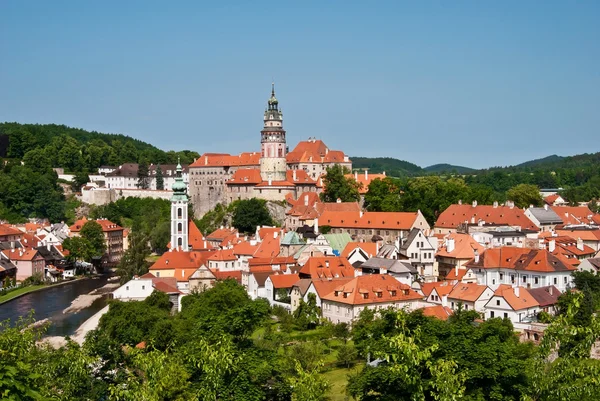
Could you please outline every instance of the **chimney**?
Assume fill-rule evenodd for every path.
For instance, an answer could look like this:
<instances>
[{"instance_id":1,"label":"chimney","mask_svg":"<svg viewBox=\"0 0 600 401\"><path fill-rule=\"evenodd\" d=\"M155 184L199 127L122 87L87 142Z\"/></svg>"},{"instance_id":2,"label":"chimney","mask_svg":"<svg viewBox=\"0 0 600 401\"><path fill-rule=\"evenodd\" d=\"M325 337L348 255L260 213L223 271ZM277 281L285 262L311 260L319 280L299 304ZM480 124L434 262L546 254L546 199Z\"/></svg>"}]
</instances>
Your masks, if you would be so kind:
<instances>
[{"instance_id":1,"label":"chimney","mask_svg":"<svg viewBox=\"0 0 600 401\"><path fill-rule=\"evenodd\" d=\"M448 238L447 242L446 249L448 253L452 253L454 250L455 246L455 242L454 238Z\"/></svg>"},{"instance_id":2,"label":"chimney","mask_svg":"<svg viewBox=\"0 0 600 401\"><path fill-rule=\"evenodd\" d=\"M498 201L494 201L493 204L493 208L497 208L498 206Z\"/></svg>"},{"instance_id":3,"label":"chimney","mask_svg":"<svg viewBox=\"0 0 600 401\"><path fill-rule=\"evenodd\" d=\"M472 207L475 207L473 208L477 207L477 201L475 200L473 200L472 205Z\"/></svg>"},{"instance_id":4,"label":"chimney","mask_svg":"<svg viewBox=\"0 0 600 401\"><path fill-rule=\"evenodd\" d=\"M551 253L555 251L556 241L553 239L549 241L548 246L548 251Z\"/></svg>"},{"instance_id":5,"label":"chimney","mask_svg":"<svg viewBox=\"0 0 600 401\"><path fill-rule=\"evenodd\" d=\"M315 234L319 234L319 223L318 218L315 218L314 221L314 232Z\"/></svg>"},{"instance_id":6,"label":"chimney","mask_svg":"<svg viewBox=\"0 0 600 401\"><path fill-rule=\"evenodd\" d=\"M443 307L447 307L447 301L448 299L447 295L443 295L442 298L442 305Z\"/></svg>"},{"instance_id":7,"label":"chimney","mask_svg":"<svg viewBox=\"0 0 600 401\"><path fill-rule=\"evenodd\" d=\"M581 251L585 250L584 249L584 244L582 239L580 238L578 238L577 241L577 249Z\"/></svg>"},{"instance_id":8,"label":"chimney","mask_svg":"<svg viewBox=\"0 0 600 401\"><path fill-rule=\"evenodd\" d=\"M514 293L516 297L520 297L520 288L519 286L515 286L514 289Z\"/></svg>"}]
</instances>

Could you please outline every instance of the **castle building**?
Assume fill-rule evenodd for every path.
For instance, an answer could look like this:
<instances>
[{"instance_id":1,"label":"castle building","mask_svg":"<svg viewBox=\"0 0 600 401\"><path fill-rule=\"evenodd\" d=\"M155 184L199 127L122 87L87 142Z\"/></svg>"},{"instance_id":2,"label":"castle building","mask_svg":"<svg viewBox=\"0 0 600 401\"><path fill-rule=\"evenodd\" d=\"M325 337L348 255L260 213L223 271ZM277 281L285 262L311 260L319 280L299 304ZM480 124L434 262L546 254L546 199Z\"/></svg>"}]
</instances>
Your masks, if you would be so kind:
<instances>
[{"instance_id":1,"label":"castle building","mask_svg":"<svg viewBox=\"0 0 600 401\"><path fill-rule=\"evenodd\" d=\"M215 153L205 153L189 166L189 187L195 215L199 217L220 203L226 205L236 200L255 198L277 201L282 201L291 196L297 198L302 192L313 192L318 193L322 191L321 177L328 167L338 164L351 169L352 165L348 157L341 151L330 150L322 141L311 138L307 141L301 141L292 151L288 152L286 133L283 127L283 115L273 87L263 116L264 125L261 131L261 143L260 152L245 152L238 155Z\"/></svg>"}]
</instances>

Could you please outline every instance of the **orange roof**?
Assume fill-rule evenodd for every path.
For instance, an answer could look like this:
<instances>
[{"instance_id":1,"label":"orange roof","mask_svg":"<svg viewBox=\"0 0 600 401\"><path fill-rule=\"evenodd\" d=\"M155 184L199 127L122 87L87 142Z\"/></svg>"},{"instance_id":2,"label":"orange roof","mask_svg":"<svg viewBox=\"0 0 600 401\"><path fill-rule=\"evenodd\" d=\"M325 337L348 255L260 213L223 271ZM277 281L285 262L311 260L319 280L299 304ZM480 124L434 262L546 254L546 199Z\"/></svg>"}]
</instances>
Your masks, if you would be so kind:
<instances>
[{"instance_id":1,"label":"orange roof","mask_svg":"<svg viewBox=\"0 0 600 401\"><path fill-rule=\"evenodd\" d=\"M426 298L430 295L433 290L434 289L441 286L448 286L452 288L446 281L439 281L437 282L430 282L422 283L421 286L421 290Z\"/></svg>"},{"instance_id":2,"label":"orange roof","mask_svg":"<svg viewBox=\"0 0 600 401\"><path fill-rule=\"evenodd\" d=\"M216 167L239 166L260 166L260 153L256 152L249 153L249 152L238 154L237 156L228 154L206 153L201 156L193 163L188 167Z\"/></svg>"},{"instance_id":3,"label":"orange roof","mask_svg":"<svg viewBox=\"0 0 600 401\"><path fill-rule=\"evenodd\" d=\"M214 269L216 270L211 270L211 271L217 280L222 280L233 279L237 281L239 283L241 283L242 274L242 270L230 271L221 271Z\"/></svg>"},{"instance_id":4,"label":"orange roof","mask_svg":"<svg viewBox=\"0 0 600 401\"><path fill-rule=\"evenodd\" d=\"M507 284L501 284L494 293L494 296L498 296L504 298L509 305L514 311L519 310L537 307L539 304L533 296L529 292L525 287L519 287L519 296L517 297L516 293L514 288Z\"/></svg>"},{"instance_id":5,"label":"orange roof","mask_svg":"<svg viewBox=\"0 0 600 401\"><path fill-rule=\"evenodd\" d=\"M221 250L216 251L206 260L213 261L226 261L237 260L237 258L234 254L233 249L223 249Z\"/></svg>"},{"instance_id":6,"label":"orange roof","mask_svg":"<svg viewBox=\"0 0 600 401\"><path fill-rule=\"evenodd\" d=\"M262 182L262 178L261 176L260 169L238 169L233 175L227 182L227 184L235 184L254 185L258 184Z\"/></svg>"},{"instance_id":7,"label":"orange roof","mask_svg":"<svg viewBox=\"0 0 600 401\"><path fill-rule=\"evenodd\" d=\"M41 258L37 250L30 248L23 251L16 249L6 250L2 252L9 260L14 261L33 261L36 257Z\"/></svg>"},{"instance_id":8,"label":"orange roof","mask_svg":"<svg viewBox=\"0 0 600 401\"><path fill-rule=\"evenodd\" d=\"M277 232L268 232L264 237L260 243L255 253L254 252L254 257L271 258L278 256L280 251L280 245L281 235L279 235L277 230Z\"/></svg>"},{"instance_id":9,"label":"orange roof","mask_svg":"<svg viewBox=\"0 0 600 401\"><path fill-rule=\"evenodd\" d=\"M250 256L254 254L258 248L258 245L253 245L248 241L243 241L239 243L235 245L234 244L233 251L234 255L248 255Z\"/></svg>"},{"instance_id":10,"label":"orange roof","mask_svg":"<svg viewBox=\"0 0 600 401\"><path fill-rule=\"evenodd\" d=\"M470 268L503 268L519 270L546 272L565 271L572 271L577 269L573 266L560 255L553 255L546 250L522 248L504 246L504 247L488 249L480 256L478 263L472 259L465 265Z\"/></svg>"},{"instance_id":11,"label":"orange roof","mask_svg":"<svg viewBox=\"0 0 600 401\"><path fill-rule=\"evenodd\" d=\"M4 224L0 224L0 236L15 235L22 236L23 232L22 231L8 225Z\"/></svg>"},{"instance_id":12,"label":"orange roof","mask_svg":"<svg viewBox=\"0 0 600 401\"><path fill-rule=\"evenodd\" d=\"M424 316L433 317L442 320L447 320L449 316L453 315L453 312L450 308L439 305L432 306L421 308Z\"/></svg>"},{"instance_id":13,"label":"orange roof","mask_svg":"<svg viewBox=\"0 0 600 401\"><path fill-rule=\"evenodd\" d=\"M355 269L351 266L346 258L333 256L326 256L324 257L312 257L308 259L305 265L301 268L300 273L306 276L309 276L314 279L324 277L328 278L343 277L355 277Z\"/></svg>"},{"instance_id":14,"label":"orange roof","mask_svg":"<svg viewBox=\"0 0 600 401\"><path fill-rule=\"evenodd\" d=\"M388 275L365 275L359 276L348 282L338 286L330 293L322 297L323 300L328 300L346 304L357 305L382 303L414 301L422 299L421 295L411 289L408 285L401 283L393 277Z\"/></svg>"},{"instance_id":15,"label":"orange roof","mask_svg":"<svg viewBox=\"0 0 600 401\"><path fill-rule=\"evenodd\" d=\"M360 184L359 191L362 195L368 192L368 188L371 182L376 179L380 179L382 180L387 177L385 173L381 174L377 174L359 173L357 172L353 174L346 174L345 177L353 179Z\"/></svg>"},{"instance_id":16,"label":"orange roof","mask_svg":"<svg viewBox=\"0 0 600 401\"><path fill-rule=\"evenodd\" d=\"M478 205L474 207L470 204L452 204L440 214L434 227L455 229L461 224L467 223L470 224L476 224L481 220L487 225L500 225L519 226L524 229L539 231L533 222L527 218L522 209L515 207L506 206Z\"/></svg>"},{"instance_id":17,"label":"orange roof","mask_svg":"<svg viewBox=\"0 0 600 401\"><path fill-rule=\"evenodd\" d=\"M164 253L148 270L175 269L181 269L190 268L196 269L204 264L207 259L213 252L184 251L175 250Z\"/></svg>"},{"instance_id":18,"label":"orange roof","mask_svg":"<svg viewBox=\"0 0 600 401\"><path fill-rule=\"evenodd\" d=\"M89 221L94 221L99 224L102 228L103 232L120 231L124 229L116 224L106 219L88 220L85 216L78 220L69 228L71 232L80 232L84 225Z\"/></svg>"},{"instance_id":19,"label":"orange roof","mask_svg":"<svg viewBox=\"0 0 600 401\"><path fill-rule=\"evenodd\" d=\"M448 252L448 241L442 242L436 255L437 256L459 259L469 259L475 257L475 250L481 254L486 249L482 246L468 234L456 233L446 235L446 240L454 240L454 249L450 252Z\"/></svg>"},{"instance_id":20,"label":"orange roof","mask_svg":"<svg viewBox=\"0 0 600 401\"><path fill-rule=\"evenodd\" d=\"M475 283L458 283L452 290L448 295L448 299L454 299L462 301L473 302L477 301L488 287L484 285L480 285Z\"/></svg>"},{"instance_id":21,"label":"orange roof","mask_svg":"<svg viewBox=\"0 0 600 401\"><path fill-rule=\"evenodd\" d=\"M174 274L174 278L179 282L185 282L189 281L189 277L195 273L198 269L196 268L175 268Z\"/></svg>"},{"instance_id":22,"label":"orange roof","mask_svg":"<svg viewBox=\"0 0 600 401\"><path fill-rule=\"evenodd\" d=\"M595 220L596 215L590 210L588 206L549 206L562 220L564 225L594 224L596 223Z\"/></svg>"},{"instance_id":23,"label":"orange roof","mask_svg":"<svg viewBox=\"0 0 600 401\"><path fill-rule=\"evenodd\" d=\"M347 258L351 252L358 248L362 249L369 257L377 256L377 243L369 242L349 242L344 249L341 254L341 256Z\"/></svg>"},{"instance_id":24,"label":"orange roof","mask_svg":"<svg viewBox=\"0 0 600 401\"><path fill-rule=\"evenodd\" d=\"M274 274L269 276L269 278L273 284L274 289L283 288L291 288L299 279L299 274Z\"/></svg>"},{"instance_id":25,"label":"orange roof","mask_svg":"<svg viewBox=\"0 0 600 401\"><path fill-rule=\"evenodd\" d=\"M237 233L237 230L234 228L219 228L207 236L207 239L215 241L222 241L233 234Z\"/></svg>"},{"instance_id":26,"label":"orange roof","mask_svg":"<svg viewBox=\"0 0 600 401\"><path fill-rule=\"evenodd\" d=\"M408 230L412 229L418 216L418 212L364 212L361 217L361 212L333 212L325 211L319 218L319 224L322 226L326 225L337 228L364 228L375 229Z\"/></svg>"}]
</instances>

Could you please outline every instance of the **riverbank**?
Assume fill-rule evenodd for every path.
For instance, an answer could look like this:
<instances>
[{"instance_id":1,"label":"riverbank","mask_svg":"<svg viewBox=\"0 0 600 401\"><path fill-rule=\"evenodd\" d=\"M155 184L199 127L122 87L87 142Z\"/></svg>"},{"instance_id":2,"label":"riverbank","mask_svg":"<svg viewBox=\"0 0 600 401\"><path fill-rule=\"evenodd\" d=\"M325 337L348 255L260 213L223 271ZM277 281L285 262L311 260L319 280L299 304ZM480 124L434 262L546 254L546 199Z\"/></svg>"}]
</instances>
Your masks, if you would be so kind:
<instances>
[{"instance_id":1,"label":"riverbank","mask_svg":"<svg viewBox=\"0 0 600 401\"><path fill-rule=\"evenodd\" d=\"M87 294L83 294L78 296L77 298L73 300L70 306L63 310L63 314L71 313L75 313L80 311L92 305L93 302L98 299L107 294L112 293L114 289L118 288L121 285L118 283L108 283L102 287L94 290Z\"/></svg>"},{"instance_id":2,"label":"riverbank","mask_svg":"<svg viewBox=\"0 0 600 401\"><path fill-rule=\"evenodd\" d=\"M48 285L31 285L33 286L22 287L12 290L5 294L0 296L0 305L10 301L28 293L34 292L42 289L48 287Z\"/></svg>"}]
</instances>

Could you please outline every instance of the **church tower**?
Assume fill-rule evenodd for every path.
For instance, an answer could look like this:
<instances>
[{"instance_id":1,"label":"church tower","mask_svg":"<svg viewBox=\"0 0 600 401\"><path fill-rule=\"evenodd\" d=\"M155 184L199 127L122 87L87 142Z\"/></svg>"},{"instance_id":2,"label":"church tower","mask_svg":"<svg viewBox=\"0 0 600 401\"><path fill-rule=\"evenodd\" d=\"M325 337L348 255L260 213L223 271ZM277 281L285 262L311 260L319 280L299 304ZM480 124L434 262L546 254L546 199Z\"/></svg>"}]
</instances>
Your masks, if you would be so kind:
<instances>
[{"instance_id":1,"label":"church tower","mask_svg":"<svg viewBox=\"0 0 600 401\"><path fill-rule=\"evenodd\" d=\"M278 105L278 101L275 96L274 85L272 83L272 92L266 109L264 115L264 127L261 133L261 152L260 167L261 177L263 181L282 181L286 180L286 172L287 168L286 157L287 150L286 145L286 133L282 126L283 120L283 115Z\"/></svg>"},{"instance_id":2,"label":"church tower","mask_svg":"<svg viewBox=\"0 0 600 401\"><path fill-rule=\"evenodd\" d=\"M178 249L188 252L188 202L187 189L186 185L183 181L182 174L182 168L178 159L178 164L176 170L176 176L174 184L172 186L173 194L171 198L171 250Z\"/></svg>"}]
</instances>

